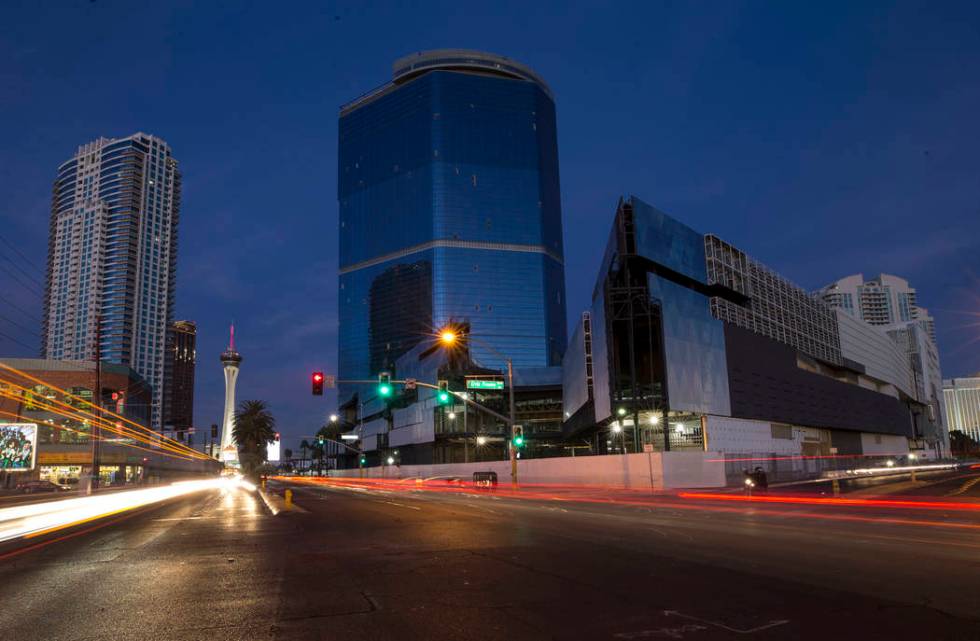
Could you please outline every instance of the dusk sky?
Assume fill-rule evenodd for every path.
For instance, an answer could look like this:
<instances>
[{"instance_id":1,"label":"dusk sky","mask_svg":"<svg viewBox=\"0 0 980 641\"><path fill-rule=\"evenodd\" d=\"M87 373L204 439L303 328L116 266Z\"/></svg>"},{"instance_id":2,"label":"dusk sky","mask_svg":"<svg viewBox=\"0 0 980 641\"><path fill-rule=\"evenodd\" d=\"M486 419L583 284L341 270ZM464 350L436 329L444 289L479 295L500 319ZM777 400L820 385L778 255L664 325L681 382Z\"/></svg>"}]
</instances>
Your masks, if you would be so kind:
<instances>
[{"instance_id":1,"label":"dusk sky","mask_svg":"<svg viewBox=\"0 0 980 641\"><path fill-rule=\"evenodd\" d=\"M936 320L944 377L961 376L980 371L980 67L980 3L865 3L658 2L578 5L514 2L474 3L137 3L101 0L44 4L6 0L0 10L0 236L28 258L28 263L0 241L0 356L37 356L41 296L11 277L19 267L39 280L46 257L51 187L57 167L88 141L144 131L169 142L183 175L176 315L199 326L195 417L198 428L220 422L223 398L220 354L232 320L243 359L238 399L267 399L291 447L299 436L312 434L334 408L332 396L310 397L309 372L335 370L337 335L337 107L390 79L392 61L410 52L445 47L487 50L516 59L536 70L554 89L557 107L569 317L577 317L588 302L618 197L632 193L701 231L715 233L809 290L853 272L895 274L909 279Z\"/></svg>"}]
</instances>

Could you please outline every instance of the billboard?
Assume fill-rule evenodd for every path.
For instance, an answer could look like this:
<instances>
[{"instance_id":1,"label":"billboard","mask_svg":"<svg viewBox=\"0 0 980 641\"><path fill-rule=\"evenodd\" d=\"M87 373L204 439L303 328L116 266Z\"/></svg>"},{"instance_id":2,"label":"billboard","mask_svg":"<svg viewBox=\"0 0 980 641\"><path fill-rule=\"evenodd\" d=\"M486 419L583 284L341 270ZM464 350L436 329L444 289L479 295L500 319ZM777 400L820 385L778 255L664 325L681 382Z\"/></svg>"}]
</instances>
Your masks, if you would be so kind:
<instances>
[{"instance_id":1,"label":"billboard","mask_svg":"<svg viewBox=\"0 0 980 641\"><path fill-rule=\"evenodd\" d=\"M34 469L36 462L37 424L0 424L0 469L13 472L18 471L28 471Z\"/></svg>"}]
</instances>

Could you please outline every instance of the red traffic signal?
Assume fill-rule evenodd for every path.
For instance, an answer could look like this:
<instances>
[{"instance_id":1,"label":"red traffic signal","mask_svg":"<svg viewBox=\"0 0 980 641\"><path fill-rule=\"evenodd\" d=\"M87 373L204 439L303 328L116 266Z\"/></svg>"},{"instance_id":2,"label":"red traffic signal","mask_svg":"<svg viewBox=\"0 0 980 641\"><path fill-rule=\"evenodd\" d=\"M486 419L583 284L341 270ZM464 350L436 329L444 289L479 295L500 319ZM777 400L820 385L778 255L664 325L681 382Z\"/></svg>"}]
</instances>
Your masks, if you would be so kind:
<instances>
[{"instance_id":1,"label":"red traffic signal","mask_svg":"<svg viewBox=\"0 0 980 641\"><path fill-rule=\"evenodd\" d=\"M324 376L322 372L314 372L312 375L312 394L318 396L323 396Z\"/></svg>"}]
</instances>

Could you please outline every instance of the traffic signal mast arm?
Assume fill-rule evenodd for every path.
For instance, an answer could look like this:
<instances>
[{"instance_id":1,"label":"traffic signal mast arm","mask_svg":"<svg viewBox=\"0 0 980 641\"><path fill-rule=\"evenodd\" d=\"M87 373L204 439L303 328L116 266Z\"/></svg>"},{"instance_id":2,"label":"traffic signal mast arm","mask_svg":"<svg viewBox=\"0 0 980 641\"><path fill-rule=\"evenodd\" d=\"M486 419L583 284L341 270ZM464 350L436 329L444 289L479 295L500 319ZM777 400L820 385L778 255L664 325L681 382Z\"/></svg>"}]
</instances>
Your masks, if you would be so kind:
<instances>
[{"instance_id":1,"label":"traffic signal mast arm","mask_svg":"<svg viewBox=\"0 0 980 641\"><path fill-rule=\"evenodd\" d=\"M341 446L347 449L360 455L366 454L363 451L348 445L340 441L319 436L314 436L312 437L304 437L307 438L313 438L321 442L328 442L336 444Z\"/></svg>"},{"instance_id":2,"label":"traffic signal mast arm","mask_svg":"<svg viewBox=\"0 0 980 641\"><path fill-rule=\"evenodd\" d=\"M508 417L497 412L459 393L451 390L447 390L452 395L462 400L467 404L479 410L487 413L513 427L514 423ZM362 380L358 379L353 379L349 380L337 380L336 382L342 384L356 384L377 385L379 381L367 379ZM439 386L419 381L415 381L415 385L435 390L439 390ZM407 382L404 380L396 380L392 379L389 383L403 385Z\"/></svg>"}]
</instances>

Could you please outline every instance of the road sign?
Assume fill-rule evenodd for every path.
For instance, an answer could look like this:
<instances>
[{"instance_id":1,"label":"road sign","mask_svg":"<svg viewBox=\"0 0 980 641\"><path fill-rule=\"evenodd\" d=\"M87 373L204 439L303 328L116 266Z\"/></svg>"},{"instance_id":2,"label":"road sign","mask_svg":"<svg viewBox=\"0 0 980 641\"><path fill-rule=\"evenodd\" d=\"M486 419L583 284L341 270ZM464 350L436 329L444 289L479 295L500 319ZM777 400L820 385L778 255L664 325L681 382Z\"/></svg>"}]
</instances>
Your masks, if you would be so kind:
<instances>
[{"instance_id":1,"label":"road sign","mask_svg":"<svg viewBox=\"0 0 980 641\"><path fill-rule=\"evenodd\" d=\"M409 391L417 389L417 379L411 378L406 378L404 384L404 390Z\"/></svg>"},{"instance_id":2,"label":"road sign","mask_svg":"<svg viewBox=\"0 0 980 641\"><path fill-rule=\"evenodd\" d=\"M323 380L324 387L328 389L332 389L336 387L336 377L333 375L324 375Z\"/></svg>"},{"instance_id":3,"label":"road sign","mask_svg":"<svg viewBox=\"0 0 980 641\"><path fill-rule=\"evenodd\" d=\"M470 379L466 379L466 385L467 389L499 390L504 389L504 382L500 380Z\"/></svg>"}]
</instances>

